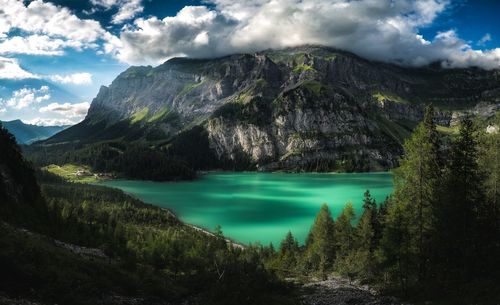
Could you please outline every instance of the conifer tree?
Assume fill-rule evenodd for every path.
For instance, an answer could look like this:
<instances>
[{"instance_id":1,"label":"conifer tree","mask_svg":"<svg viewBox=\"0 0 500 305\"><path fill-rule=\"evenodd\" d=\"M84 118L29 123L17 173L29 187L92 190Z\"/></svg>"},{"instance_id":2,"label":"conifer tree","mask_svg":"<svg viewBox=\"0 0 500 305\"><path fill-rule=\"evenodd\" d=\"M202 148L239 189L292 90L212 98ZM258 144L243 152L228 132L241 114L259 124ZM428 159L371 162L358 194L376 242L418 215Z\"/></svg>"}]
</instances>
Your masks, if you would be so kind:
<instances>
[{"instance_id":1,"label":"conifer tree","mask_svg":"<svg viewBox=\"0 0 500 305\"><path fill-rule=\"evenodd\" d=\"M393 202L396 210L391 213L393 219L398 219L395 214L397 210L405 214L408 226L407 230L411 249L406 254L413 256L407 260L414 263L418 281L423 282L427 275L428 267L428 262L431 256L431 238L435 228L434 219L434 209L439 192L439 186L441 174L439 151L439 140L434 121L434 112L431 105L426 108L424 121L418 125L410 138L404 143L405 154L400 163L400 167L394 171L394 182L395 186Z\"/></svg>"},{"instance_id":2,"label":"conifer tree","mask_svg":"<svg viewBox=\"0 0 500 305\"><path fill-rule=\"evenodd\" d=\"M378 254L382 269L388 282L387 284L397 283L402 291L406 293L411 275L415 270L413 269L414 251L409 230L410 227L409 222L410 217L404 205L389 201L384 230L380 245L380 250Z\"/></svg>"},{"instance_id":3,"label":"conifer tree","mask_svg":"<svg viewBox=\"0 0 500 305\"><path fill-rule=\"evenodd\" d=\"M348 202L341 213L337 218L335 224L335 230L337 257L346 256L354 247L354 228L352 224L355 217L355 214L353 206L351 202Z\"/></svg>"},{"instance_id":4,"label":"conifer tree","mask_svg":"<svg viewBox=\"0 0 500 305\"><path fill-rule=\"evenodd\" d=\"M335 257L334 230L334 221L327 205L323 204L317 216L306 240L305 261L305 267L310 270L319 272L324 275L332 269Z\"/></svg>"},{"instance_id":5,"label":"conifer tree","mask_svg":"<svg viewBox=\"0 0 500 305\"><path fill-rule=\"evenodd\" d=\"M370 278L373 274L374 266L374 250L376 245L375 240L375 231L373 225L374 220L372 207L365 205L363 211L361 218L360 218L355 230L355 248L349 256L357 259L356 266L359 266L357 274L364 278Z\"/></svg>"},{"instance_id":6,"label":"conifer tree","mask_svg":"<svg viewBox=\"0 0 500 305\"><path fill-rule=\"evenodd\" d=\"M491 123L489 131L482 134L480 141L481 155L480 153L479 163L480 169L485 175L484 183L486 195L486 205L481 216L482 220L489 223L491 232L487 235L495 236L498 240L492 241L492 245L496 243L500 245L500 218L500 132L498 129L500 126L500 112L498 112L495 118Z\"/></svg>"},{"instance_id":7,"label":"conifer tree","mask_svg":"<svg viewBox=\"0 0 500 305\"><path fill-rule=\"evenodd\" d=\"M447 259L440 263L445 269L445 273L454 278L458 278L465 281L471 277L474 263L478 258L479 245L485 236L480 236L478 217L482 210L485 199L483 183L484 176L479 167L478 160L478 140L477 127L470 118L465 118L461 123L459 135L452 145L450 160L447 170L446 181L446 197L441 203L437 211L438 223L437 231L439 256Z\"/></svg>"},{"instance_id":8,"label":"conifer tree","mask_svg":"<svg viewBox=\"0 0 500 305\"><path fill-rule=\"evenodd\" d=\"M370 225L370 229L373 235L370 239L370 251L373 251L376 247L382 233L381 230L382 230L380 220L379 213L375 199L372 198L369 189L364 193L363 206L363 211L360 221L365 217L369 217ZM365 223L364 226L368 226ZM364 216L368 213L369 215Z\"/></svg>"},{"instance_id":9,"label":"conifer tree","mask_svg":"<svg viewBox=\"0 0 500 305\"><path fill-rule=\"evenodd\" d=\"M297 240L292 235L291 231L289 231L286 236L281 242L279 250L279 255L278 259L279 261L280 269L287 270L293 270L297 266L297 262L299 253L299 245Z\"/></svg>"},{"instance_id":10,"label":"conifer tree","mask_svg":"<svg viewBox=\"0 0 500 305\"><path fill-rule=\"evenodd\" d=\"M364 208L361 216L355 230L356 236L355 238L356 248L365 251L372 251L372 245L374 238L375 234L374 233L374 229L372 223L372 209Z\"/></svg>"}]
</instances>

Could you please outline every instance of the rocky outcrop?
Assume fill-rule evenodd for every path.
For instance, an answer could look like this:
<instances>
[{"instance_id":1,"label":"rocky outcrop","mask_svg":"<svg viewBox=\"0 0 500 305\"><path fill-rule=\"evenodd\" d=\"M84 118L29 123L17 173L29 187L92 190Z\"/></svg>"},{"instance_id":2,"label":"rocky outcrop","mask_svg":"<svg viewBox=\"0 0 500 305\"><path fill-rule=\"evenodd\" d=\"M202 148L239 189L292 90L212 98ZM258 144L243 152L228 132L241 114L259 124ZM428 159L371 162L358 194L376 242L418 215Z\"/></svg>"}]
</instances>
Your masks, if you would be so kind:
<instances>
[{"instance_id":1,"label":"rocky outcrop","mask_svg":"<svg viewBox=\"0 0 500 305\"><path fill-rule=\"evenodd\" d=\"M348 280L336 277L333 277L327 280L311 282L304 285L300 298L302 305L330 305L334 304L339 305L346 305L350 304L363 305L401 305L405 304L393 297L381 296L367 286L351 283Z\"/></svg>"},{"instance_id":2,"label":"rocky outcrop","mask_svg":"<svg viewBox=\"0 0 500 305\"><path fill-rule=\"evenodd\" d=\"M423 115L425 103L433 103L438 109L437 124L445 126L452 124L456 117L455 109L470 109L480 102L497 104L500 99L500 72L475 69L445 69L435 66L416 69L369 61L339 50L317 46L307 46L296 48L231 56L210 60L175 58L157 67L132 67L118 76L109 87L102 87L92 104L86 119L80 124L50 139L47 143L59 143L69 141L93 142L117 139L149 141L158 146L166 145L183 131L202 125L208 132L209 144L221 160L236 162L243 160L252 168L264 170L372 170L393 167L402 151L402 143Z\"/></svg>"}]
</instances>

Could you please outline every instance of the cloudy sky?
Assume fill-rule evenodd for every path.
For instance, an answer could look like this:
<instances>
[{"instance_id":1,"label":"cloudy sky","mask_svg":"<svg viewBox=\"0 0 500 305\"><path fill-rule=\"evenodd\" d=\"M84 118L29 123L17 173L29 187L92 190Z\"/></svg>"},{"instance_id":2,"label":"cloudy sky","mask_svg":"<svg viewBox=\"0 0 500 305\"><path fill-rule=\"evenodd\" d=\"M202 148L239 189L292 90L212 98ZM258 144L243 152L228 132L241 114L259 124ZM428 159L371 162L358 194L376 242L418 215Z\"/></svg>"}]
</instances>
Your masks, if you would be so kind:
<instances>
[{"instance_id":1,"label":"cloudy sky","mask_svg":"<svg viewBox=\"0 0 500 305\"><path fill-rule=\"evenodd\" d=\"M419 67L439 60L446 67L478 66L487 69L500 68L500 1L494 0L51 0L0 0L0 120L18 119L38 125L73 124L83 119L91 101L101 85L107 85L122 71L131 65L157 65L174 56L213 57L239 52L252 52L270 48L280 48L310 43L327 45L353 52L366 58Z\"/></svg>"}]
</instances>

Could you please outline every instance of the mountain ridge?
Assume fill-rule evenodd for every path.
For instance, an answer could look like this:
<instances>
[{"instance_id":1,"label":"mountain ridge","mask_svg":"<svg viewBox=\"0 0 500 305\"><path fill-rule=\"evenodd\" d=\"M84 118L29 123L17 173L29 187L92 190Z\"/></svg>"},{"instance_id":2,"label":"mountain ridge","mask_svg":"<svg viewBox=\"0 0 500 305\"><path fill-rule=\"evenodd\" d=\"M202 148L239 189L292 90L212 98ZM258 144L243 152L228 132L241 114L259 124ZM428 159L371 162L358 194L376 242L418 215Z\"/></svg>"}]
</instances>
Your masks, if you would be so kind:
<instances>
[{"instance_id":1,"label":"mountain ridge","mask_svg":"<svg viewBox=\"0 0 500 305\"><path fill-rule=\"evenodd\" d=\"M19 143L20 144L30 144L36 141L44 140L69 127L69 125L59 126L42 126L27 124L18 119L19 120L5 121L0 121L0 123L14 135Z\"/></svg>"},{"instance_id":2,"label":"mountain ridge","mask_svg":"<svg viewBox=\"0 0 500 305\"><path fill-rule=\"evenodd\" d=\"M87 116L83 122L45 141L43 145L67 143L85 144L109 141L143 142L164 150L169 148L174 140L196 126L200 126L206 135L209 148L224 163L246 163L248 169L271 170L355 171L380 170L394 167L402 150L402 143L422 116L425 104L432 103L438 108L437 119L439 125L448 127L452 123L454 111L473 108L479 103L496 104L500 103L500 70L438 68L434 65L423 68L411 68L367 60L350 53L320 46L304 46L279 50L270 50L249 54L239 54L213 59L174 58L156 67L147 66L131 67L119 75L108 88L103 86L92 103Z\"/></svg>"}]
</instances>

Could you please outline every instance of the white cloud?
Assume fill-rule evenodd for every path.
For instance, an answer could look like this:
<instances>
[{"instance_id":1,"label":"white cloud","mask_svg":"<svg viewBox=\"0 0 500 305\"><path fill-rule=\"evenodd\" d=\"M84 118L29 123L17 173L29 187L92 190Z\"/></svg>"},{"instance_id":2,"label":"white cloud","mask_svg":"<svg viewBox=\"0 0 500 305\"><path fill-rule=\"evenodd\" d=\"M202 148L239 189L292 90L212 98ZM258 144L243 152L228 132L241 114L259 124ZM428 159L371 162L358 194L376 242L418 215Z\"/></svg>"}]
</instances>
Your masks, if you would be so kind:
<instances>
[{"instance_id":1,"label":"white cloud","mask_svg":"<svg viewBox=\"0 0 500 305\"><path fill-rule=\"evenodd\" d=\"M17 59L12 58L0 57L0 79L18 79L16 80L23 79L35 79L40 77L27 71L22 68L17 60Z\"/></svg>"},{"instance_id":2,"label":"white cloud","mask_svg":"<svg viewBox=\"0 0 500 305\"><path fill-rule=\"evenodd\" d=\"M118 0L90 0L90 1L94 6L98 6L102 7L106 9L109 9L114 6L120 1Z\"/></svg>"},{"instance_id":3,"label":"white cloud","mask_svg":"<svg viewBox=\"0 0 500 305\"><path fill-rule=\"evenodd\" d=\"M63 55L63 48L70 46L77 47L75 44L61 39L53 39L46 35L31 35L26 37L16 36L0 41L0 54L17 54L40 55Z\"/></svg>"},{"instance_id":4,"label":"white cloud","mask_svg":"<svg viewBox=\"0 0 500 305\"><path fill-rule=\"evenodd\" d=\"M492 39L491 35L488 33L484 35L477 43L477 45L481 46L485 46L488 41L489 43Z\"/></svg>"},{"instance_id":5,"label":"white cloud","mask_svg":"<svg viewBox=\"0 0 500 305\"><path fill-rule=\"evenodd\" d=\"M36 125L41 126L60 126L73 125L79 122L77 121L68 119L48 118L33 118L35 119L25 120L21 120L26 124Z\"/></svg>"},{"instance_id":6,"label":"white cloud","mask_svg":"<svg viewBox=\"0 0 500 305\"><path fill-rule=\"evenodd\" d=\"M96 6L108 10L114 7L118 7L118 12L112 16L112 23L116 24L120 24L135 17L136 15L141 13L144 8L142 4L142 0L91 0L91 3Z\"/></svg>"},{"instance_id":7,"label":"white cloud","mask_svg":"<svg viewBox=\"0 0 500 305\"><path fill-rule=\"evenodd\" d=\"M220 56L238 52L252 52L272 48L281 48L306 44L320 44L350 51L367 58L392 62L408 65L423 65L442 60L450 67L462 67L474 65L489 69L499 67L500 49L482 51L476 50L453 31L441 33L435 37L426 39L420 33L421 29L433 23L437 17L445 11L450 4L449 0L248 0L209 0L210 6L186 6L176 16L159 19L155 17L136 19L133 25L125 26L121 32L119 42L115 39L112 44L107 45L107 52L113 52L118 59L124 62L136 64L157 64L175 56L206 57Z\"/></svg>"},{"instance_id":8,"label":"white cloud","mask_svg":"<svg viewBox=\"0 0 500 305\"><path fill-rule=\"evenodd\" d=\"M89 19L81 19L72 13L69 9L47 2L40 0L31 1L27 5L21 0L0 0L0 54L25 54L48 55L62 55L65 48L73 48L79 50L87 48L98 48L98 41L102 39L106 40L111 38L111 34L103 29L98 21ZM9 34L16 30L21 31L19 35L12 36Z\"/></svg>"},{"instance_id":9,"label":"white cloud","mask_svg":"<svg viewBox=\"0 0 500 305\"><path fill-rule=\"evenodd\" d=\"M0 113L2 113L6 112L6 108L0 108Z\"/></svg>"},{"instance_id":10,"label":"white cloud","mask_svg":"<svg viewBox=\"0 0 500 305\"><path fill-rule=\"evenodd\" d=\"M80 73L76 73L68 75L53 75L49 76L49 79L55 82L57 82L63 84L85 85L91 84L92 82L92 74L84 72Z\"/></svg>"},{"instance_id":11,"label":"white cloud","mask_svg":"<svg viewBox=\"0 0 500 305\"><path fill-rule=\"evenodd\" d=\"M90 106L89 102L83 102L81 103L72 104L70 103L66 103L62 104L58 103L52 103L46 106L39 109L39 113L47 113L58 114L71 119L79 119L79 120L83 119L87 112Z\"/></svg>"},{"instance_id":12,"label":"white cloud","mask_svg":"<svg viewBox=\"0 0 500 305\"><path fill-rule=\"evenodd\" d=\"M38 89L34 88L24 88L17 90L12 93L12 97L4 102L7 107L17 109L17 110L21 109L26 108L33 104L42 102L50 99L49 88L48 86L42 86Z\"/></svg>"},{"instance_id":13,"label":"white cloud","mask_svg":"<svg viewBox=\"0 0 500 305\"><path fill-rule=\"evenodd\" d=\"M119 11L113 17L112 22L116 24L119 24L130 19L131 19L143 11L143 7L141 3L141 0L129 0L127 1L120 1Z\"/></svg>"},{"instance_id":14,"label":"white cloud","mask_svg":"<svg viewBox=\"0 0 500 305\"><path fill-rule=\"evenodd\" d=\"M3 57L0 56L0 79L13 79L17 80L26 79L39 79L43 78L46 79L63 84L83 85L87 85L92 83L92 74L86 72L82 72L65 75L61 75L57 74L53 75L37 75L23 69L20 65L17 59L13 58Z\"/></svg>"},{"instance_id":15,"label":"white cloud","mask_svg":"<svg viewBox=\"0 0 500 305\"><path fill-rule=\"evenodd\" d=\"M159 63L173 56L211 57L233 52L235 48L231 46L229 40L232 28L236 21L230 20L203 6L189 6L184 8L174 17L167 17L162 20L152 17L147 19L139 18L134 21L134 26L125 27L120 36L120 43L116 51L116 55L119 60L130 63Z\"/></svg>"}]
</instances>

